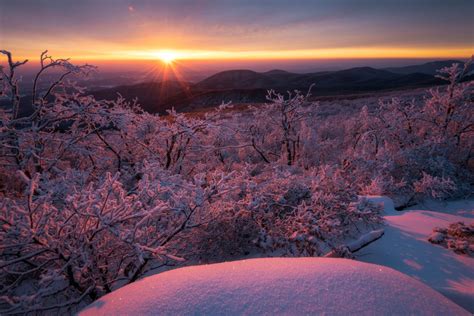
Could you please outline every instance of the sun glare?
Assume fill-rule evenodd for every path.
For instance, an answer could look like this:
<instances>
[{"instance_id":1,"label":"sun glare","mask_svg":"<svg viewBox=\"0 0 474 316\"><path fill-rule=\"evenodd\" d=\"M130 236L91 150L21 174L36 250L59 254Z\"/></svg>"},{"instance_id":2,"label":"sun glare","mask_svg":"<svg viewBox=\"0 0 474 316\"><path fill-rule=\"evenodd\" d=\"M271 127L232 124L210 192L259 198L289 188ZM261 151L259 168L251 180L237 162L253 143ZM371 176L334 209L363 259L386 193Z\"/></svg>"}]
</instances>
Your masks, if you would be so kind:
<instances>
[{"instance_id":1,"label":"sun glare","mask_svg":"<svg viewBox=\"0 0 474 316\"><path fill-rule=\"evenodd\" d=\"M156 54L157 58L158 58L163 62L166 64L170 64L171 63L175 60L177 59L177 54L171 51L161 51Z\"/></svg>"}]
</instances>

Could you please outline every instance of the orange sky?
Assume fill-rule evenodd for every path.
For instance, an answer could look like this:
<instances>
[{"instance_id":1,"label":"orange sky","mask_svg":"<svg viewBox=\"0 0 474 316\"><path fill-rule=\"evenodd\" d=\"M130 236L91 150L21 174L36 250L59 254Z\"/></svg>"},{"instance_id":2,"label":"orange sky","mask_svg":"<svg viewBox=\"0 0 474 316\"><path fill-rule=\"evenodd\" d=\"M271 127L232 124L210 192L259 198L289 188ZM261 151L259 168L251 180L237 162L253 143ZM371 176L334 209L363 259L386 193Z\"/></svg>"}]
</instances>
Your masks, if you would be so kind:
<instances>
[{"instance_id":1,"label":"orange sky","mask_svg":"<svg viewBox=\"0 0 474 316\"><path fill-rule=\"evenodd\" d=\"M77 61L105 61L148 60L160 60L163 54L169 55L178 60L261 60L334 59L342 58L365 59L388 58L429 58L435 59L444 58L467 58L474 53L474 45L468 45L453 47L419 47L399 46L395 47L383 46L348 47L283 50L274 49L270 50L208 50L197 47L193 49L175 49L171 47L165 47L157 49L152 45L143 45L142 49L119 48L103 44L98 46L86 41L80 46L93 47L92 49L72 49L66 46L48 48L56 57L65 56ZM13 48L16 58L36 60L41 52L42 43L31 43L29 49Z\"/></svg>"},{"instance_id":2,"label":"orange sky","mask_svg":"<svg viewBox=\"0 0 474 316\"><path fill-rule=\"evenodd\" d=\"M468 58L474 51L474 19L470 16L474 10L474 0L429 1L417 0L360 1L328 0L219 1L205 0L188 1L106 0L61 1L57 0L16 0L12 1L0 1L0 48L12 50L17 58L37 59L40 52L47 48L54 57L70 57L77 61L152 60L160 58L164 51L178 59L185 60L279 60L356 58Z\"/></svg>"}]
</instances>

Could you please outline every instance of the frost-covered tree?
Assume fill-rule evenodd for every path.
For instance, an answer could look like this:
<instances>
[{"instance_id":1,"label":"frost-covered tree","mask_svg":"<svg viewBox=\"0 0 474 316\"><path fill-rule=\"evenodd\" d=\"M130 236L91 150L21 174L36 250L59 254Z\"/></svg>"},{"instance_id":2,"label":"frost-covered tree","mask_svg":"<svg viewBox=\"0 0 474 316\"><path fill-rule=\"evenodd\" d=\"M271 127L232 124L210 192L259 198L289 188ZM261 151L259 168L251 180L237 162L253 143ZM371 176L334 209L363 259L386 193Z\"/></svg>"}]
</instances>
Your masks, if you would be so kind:
<instances>
[{"instance_id":1,"label":"frost-covered tree","mask_svg":"<svg viewBox=\"0 0 474 316\"><path fill-rule=\"evenodd\" d=\"M10 52L3 52L8 58L10 73L1 72L8 82L5 94L12 99L11 106L0 113L0 127L2 150L0 158L0 172L6 181L0 204L0 267L2 274L0 285L0 311L7 313L22 313L30 311L58 310L95 299L119 286L136 280L149 269L181 260L176 255L175 240L187 231L210 221L209 203L223 192L226 176L218 173L212 178L205 178L202 174L194 173L185 179L179 175L188 149L199 142L192 138L206 129L213 118L189 119L173 112L165 119L143 113L137 105L120 98L115 101L98 101L73 85L66 86L65 78L70 74L78 74L93 68L86 66L75 66L63 59L55 60L43 53L41 57L41 68L33 83L32 112L26 115L19 115L21 106L31 105L22 102L14 74L15 68L23 64L13 62ZM37 90L37 83L46 69L58 67L65 71L44 91ZM155 131L154 137L161 136L164 143L152 143L146 136Z\"/></svg>"},{"instance_id":2,"label":"frost-covered tree","mask_svg":"<svg viewBox=\"0 0 474 316\"><path fill-rule=\"evenodd\" d=\"M356 130L353 145L345 153L352 162L353 171L361 179L365 178L366 192L377 185L380 190L371 193L403 195L409 197L405 203L412 203L416 197L446 197L447 192L463 194L470 191L468 183L472 183L472 166L474 139L474 114L472 96L473 81L462 82L472 62L472 58L462 66L457 64L439 70L439 77L448 81L449 85L430 89L423 102L394 98L387 102L380 102L379 107L369 112L368 108L364 108L357 119L362 122ZM439 194L435 193L435 188L440 189Z\"/></svg>"},{"instance_id":3,"label":"frost-covered tree","mask_svg":"<svg viewBox=\"0 0 474 316\"><path fill-rule=\"evenodd\" d=\"M295 91L294 94L289 93L288 98L271 90L267 93L267 99L269 103L254 110L255 118L254 122L250 123L246 131L252 147L262 160L267 163L277 160L282 159L289 165L293 165L299 159L301 154L302 140L301 138L303 122L309 119L311 114L308 107L311 103L307 101L310 94L310 89L305 96L299 91Z\"/></svg>"},{"instance_id":4,"label":"frost-covered tree","mask_svg":"<svg viewBox=\"0 0 474 316\"><path fill-rule=\"evenodd\" d=\"M464 68L454 66L442 70L439 74L449 81L448 85L430 90L425 100L407 100L401 97L364 106L354 101L355 108L341 107L336 100L325 108L297 91L285 98L271 90L268 95L269 103L240 111L229 111L228 103L204 114L179 113L173 109L163 116L146 113L137 103L120 97L113 101L97 100L68 79L91 73L95 68L88 65L76 66L66 59L54 59L45 52L41 54L39 73L35 76L31 95L21 98L16 70L28 61L15 62L10 52L0 51L7 61L0 71L0 96L9 102L0 111L0 313L56 312L66 313L154 270L174 265L216 261L248 255L320 256L329 253L350 256L346 243L377 227L381 221L378 208L357 195L364 194L384 194L400 198L402 205L424 197L445 198L472 191L473 137L472 82L462 82ZM59 71L55 80L45 85L39 83L51 69Z\"/></svg>"}]
</instances>

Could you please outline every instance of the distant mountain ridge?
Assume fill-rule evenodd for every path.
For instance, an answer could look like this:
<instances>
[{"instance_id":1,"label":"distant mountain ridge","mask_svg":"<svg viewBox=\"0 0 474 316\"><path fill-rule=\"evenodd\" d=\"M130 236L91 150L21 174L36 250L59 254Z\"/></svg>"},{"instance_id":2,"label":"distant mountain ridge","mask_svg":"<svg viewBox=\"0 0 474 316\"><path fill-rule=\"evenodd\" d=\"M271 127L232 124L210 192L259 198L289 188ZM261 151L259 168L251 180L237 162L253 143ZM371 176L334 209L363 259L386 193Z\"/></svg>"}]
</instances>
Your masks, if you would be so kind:
<instances>
[{"instance_id":1,"label":"distant mountain ridge","mask_svg":"<svg viewBox=\"0 0 474 316\"><path fill-rule=\"evenodd\" d=\"M442 80L434 76L440 68L450 66L454 63L464 63L456 60L444 60L415 65L380 69L369 67L358 67L335 71L325 71L309 73L294 73L279 69L261 72L245 69L226 70L215 74L196 83L174 83L159 82L120 87L92 92L96 97L104 98L113 97L118 92L126 98L138 97L139 103L149 112L165 113L167 109L173 107L180 111L191 111L216 105L224 101L231 101L235 103L260 103L266 101L265 96L267 90L273 89L279 92L284 92L295 89L304 91L314 84L312 96L321 96L366 93L378 91L417 88L443 84Z\"/></svg>"},{"instance_id":2,"label":"distant mountain ridge","mask_svg":"<svg viewBox=\"0 0 474 316\"><path fill-rule=\"evenodd\" d=\"M401 74L419 73L431 75L436 75L438 70L445 67L448 67L455 63L464 64L464 62L457 60L446 60L442 61L438 61L428 62L423 64L400 67L395 67L385 68L383 69L394 73Z\"/></svg>"},{"instance_id":3,"label":"distant mountain ridge","mask_svg":"<svg viewBox=\"0 0 474 316\"><path fill-rule=\"evenodd\" d=\"M217 73L201 81L194 85L195 88L208 90L215 89L254 89L274 86L278 84L278 81L273 78L271 74L261 73L250 70L244 70L230 70Z\"/></svg>"},{"instance_id":4,"label":"distant mountain ridge","mask_svg":"<svg viewBox=\"0 0 474 316\"><path fill-rule=\"evenodd\" d=\"M313 84L322 89L329 89L330 91L341 90L348 90L361 89L365 91L372 89L395 88L400 88L401 85L407 85L407 87L416 86L420 83L425 84L436 84L438 81L433 75L428 73L433 67L432 65L424 66L419 69L415 66L405 69L405 67L395 68L391 71L384 69L378 69L370 67L359 67L336 71L329 71L300 74L279 70L273 70L265 72L257 72L250 70L230 70L217 73L195 84L194 88L207 90L216 89L305 89ZM414 69L410 73L408 69ZM440 68L445 67L443 63ZM416 72L417 76L413 76Z\"/></svg>"},{"instance_id":5,"label":"distant mountain ridge","mask_svg":"<svg viewBox=\"0 0 474 316\"><path fill-rule=\"evenodd\" d=\"M111 88L88 91L98 99L115 99L118 93L128 100L136 98L145 110L152 113L164 113L172 107L179 111L192 111L214 106L224 102L231 101L235 103L259 103L266 102L266 91L272 89L282 93L294 90L307 91L312 84L316 85L312 92L312 96L337 96L351 94L366 94L372 92L426 87L443 84L442 80L434 76L438 69L462 62L455 60L445 60L432 62L416 65L378 69L370 67L359 67L335 71L326 71L307 73L294 73L279 69L261 72L245 69L228 70L217 73L196 83L178 81L172 76L171 80L146 82L132 85L123 85ZM25 96L25 103L32 97ZM468 80L474 79L472 72Z\"/></svg>"},{"instance_id":6,"label":"distant mountain ridge","mask_svg":"<svg viewBox=\"0 0 474 316\"><path fill-rule=\"evenodd\" d=\"M272 70L265 72L258 72L244 69L230 70L217 73L197 83L194 87L202 89L253 89L272 88L276 89L281 88L306 88L315 83L319 88L329 88L333 90L340 87L344 90L349 87L370 88L385 85L389 88L398 88L402 85L407 84L407 87L420 85L435 84L439 81L434 77L439 69L450 66L454 63L464 64L458 60L446 60L444 61L437 61L416 65L400 67L393 67L380 69L369 67L358 67L335 71L328 71L298 74L278 69ZM474 69L471 65L470 70Z\"/></svg>"}]
</instances>

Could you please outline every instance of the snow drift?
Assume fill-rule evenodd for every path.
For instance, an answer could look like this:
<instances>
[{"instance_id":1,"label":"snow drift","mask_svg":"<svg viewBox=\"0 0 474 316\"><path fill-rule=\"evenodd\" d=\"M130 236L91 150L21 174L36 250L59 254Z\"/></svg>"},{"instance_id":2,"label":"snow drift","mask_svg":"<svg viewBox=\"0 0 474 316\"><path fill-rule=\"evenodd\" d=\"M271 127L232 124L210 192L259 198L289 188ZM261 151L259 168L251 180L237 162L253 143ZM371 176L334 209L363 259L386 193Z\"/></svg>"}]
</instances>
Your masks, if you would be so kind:
<instances>
[{"instance_id":1,"label":"snow drift","mask_svg":"<svg viewBox=\"0 0 474 316\"><path fill-rule=\"evenodd\" d=\"M262 314L327 314L331 315L344 314L410 314L469 315L466 311L435 291L420 282L390 268L344 259L322 258L268 258L246 260L207 265L186 267L151 276L106 295L82 311L79 315L150 315L159 313L167 315Z\"/></svg>"},{"instance_id":2,"label":"snow drift","mask_svg":"<svg viewBox=\"0 0 474 316\"><path fill-rule=\"evenodd\" d=\"M385 233L383 237L357 252L356 259L369 263L387 266L419 280L436 290L472 313L474 313L474 258L464 255L460 255L450 250L438 245L430 243L428 239L434 227L447 227L450 223L463 222L467 224L474 223L474 200L463 200L444 202L427 202L423 205L415 205L412 209L399 212L393 208L393 202L390 198L381 196L368 196L367 199L377 204L384 204Z\"/></svg>"}]
</instances>

